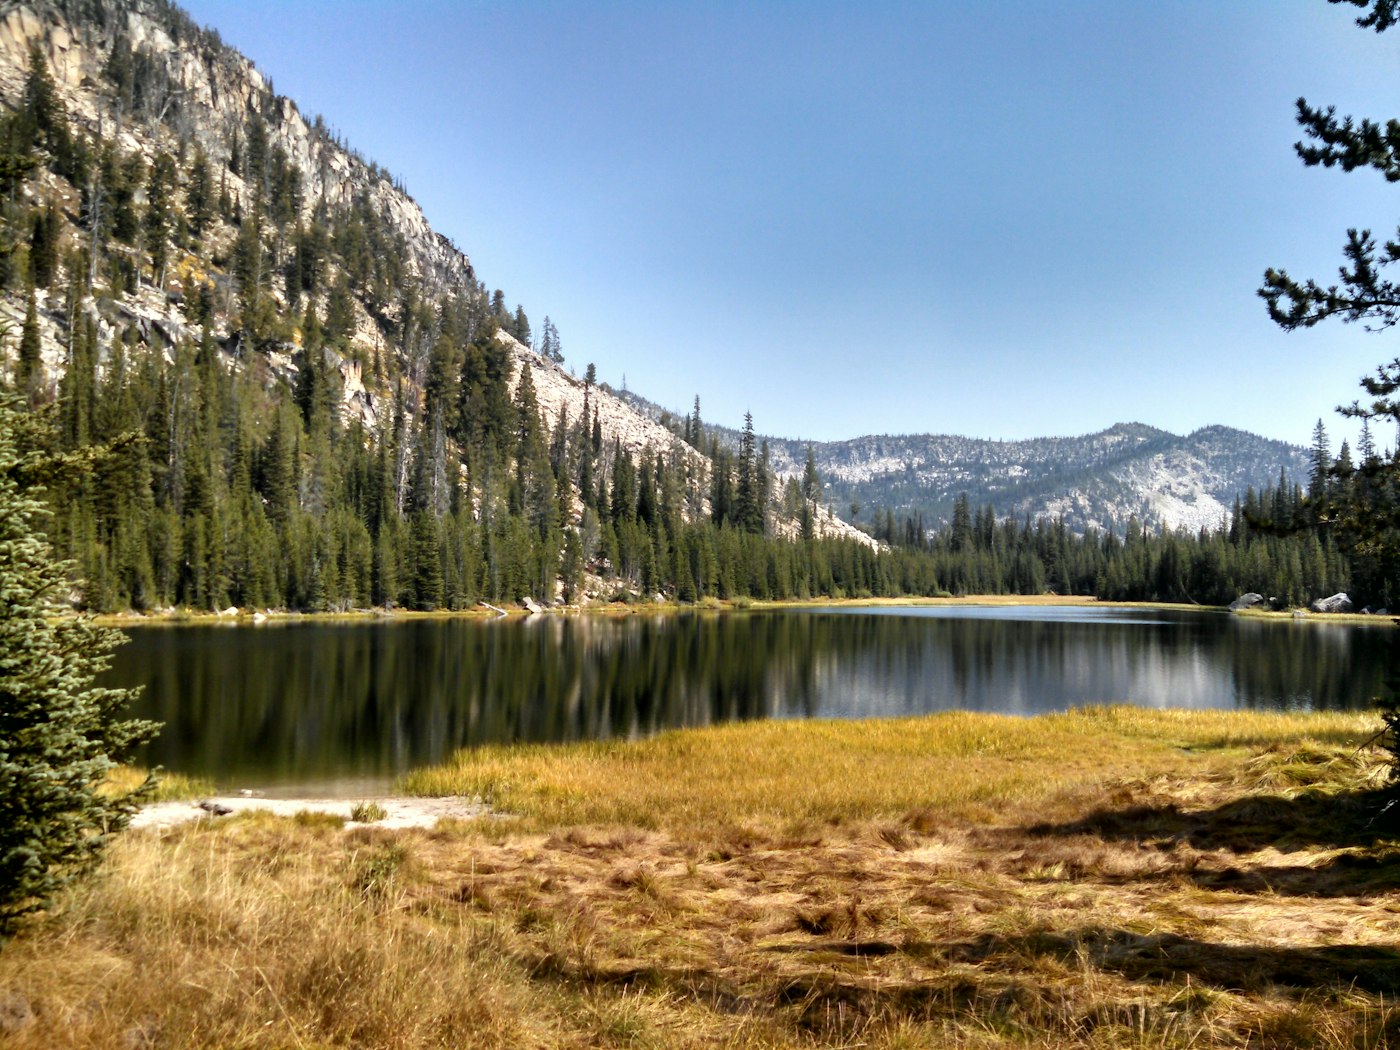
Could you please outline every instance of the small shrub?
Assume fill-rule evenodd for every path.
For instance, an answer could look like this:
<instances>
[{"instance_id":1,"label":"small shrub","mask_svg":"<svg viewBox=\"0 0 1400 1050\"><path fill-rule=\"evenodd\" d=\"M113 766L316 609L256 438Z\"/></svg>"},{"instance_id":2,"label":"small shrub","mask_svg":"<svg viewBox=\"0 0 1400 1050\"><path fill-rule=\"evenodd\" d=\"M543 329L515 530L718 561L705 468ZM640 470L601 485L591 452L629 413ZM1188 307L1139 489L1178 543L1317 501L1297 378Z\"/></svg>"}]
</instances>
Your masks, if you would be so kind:
<instances>
[{"instance_id":1,"label":"small shrub","mask_svg":"<svg viewBox=\"0 0 1400 1050\"><path fill-rule=\"evenodd\" d=\"M364 900L383 901L387 899L396 881L409 858L409 852L406 846L398 842L384 842L355 857L350 881L352 886Z\"/></svg>"},{"instance_id":2,"label":"small shrub","mask_svg":"<svg viewBox=\"0 0 1400 1050\"><path fill-rule=\"evenodd\" d=\"M385 819L388 814L386 808L378 802L373 800L368 800L355 803L351 810L350 820L360 823L374 823Z\"/></svg>"}]
</instances>

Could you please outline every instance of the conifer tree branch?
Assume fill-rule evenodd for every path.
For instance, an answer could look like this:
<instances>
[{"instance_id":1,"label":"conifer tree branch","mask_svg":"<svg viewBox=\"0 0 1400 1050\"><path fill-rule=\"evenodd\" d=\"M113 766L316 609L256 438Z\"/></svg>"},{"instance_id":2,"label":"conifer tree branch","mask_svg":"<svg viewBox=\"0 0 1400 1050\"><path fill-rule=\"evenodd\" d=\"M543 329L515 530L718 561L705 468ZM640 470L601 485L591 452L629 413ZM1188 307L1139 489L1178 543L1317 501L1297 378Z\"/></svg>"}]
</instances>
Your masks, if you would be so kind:
<instances>
[{"instance_id":1,"label":"conifer tree branch","mask_svg":"<svg viewBox=\"0 0 1400 1050\"><path fill-rule=\"evenodd\" d=\"M1347 3L1356 7L1370 9L1355 20L1357 25L1363 28L1372 28L1378 33L1386 30L1400 22L1400 0L1328 0L1332 4Z\"/></svg>"}]
</instances>

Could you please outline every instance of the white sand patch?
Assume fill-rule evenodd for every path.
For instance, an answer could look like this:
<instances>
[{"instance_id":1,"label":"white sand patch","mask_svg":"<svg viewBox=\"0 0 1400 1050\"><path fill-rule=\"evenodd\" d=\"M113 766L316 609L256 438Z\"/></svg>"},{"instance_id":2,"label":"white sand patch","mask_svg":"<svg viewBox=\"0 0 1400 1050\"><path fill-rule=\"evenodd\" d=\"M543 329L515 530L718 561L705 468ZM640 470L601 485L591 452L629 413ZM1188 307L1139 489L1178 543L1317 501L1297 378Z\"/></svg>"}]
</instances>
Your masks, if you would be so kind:
<instances>
[{"instance_id":1,"label":"white sand patch","mask_svg":"<svg viewBox=\"0 0 1400 1050\"><path fill-rule=\"evenodd\" d=\"M415 797L390 797L361 799L267 798L232 796L219 796L193 802L189 801L156 803L143 807L132 819L130 828L169 827L199 819L212 820L247 811L264 811L279 816L291 816L304 811L329 814L344 818L348 826L359 826L350 816L356 805L375 803L386 812L385 818L365 824L386 828L433 827L440 819L470 819L487 813L486 807L477 802L460 797L419 798Z\"/></svg>"}]
</instances>

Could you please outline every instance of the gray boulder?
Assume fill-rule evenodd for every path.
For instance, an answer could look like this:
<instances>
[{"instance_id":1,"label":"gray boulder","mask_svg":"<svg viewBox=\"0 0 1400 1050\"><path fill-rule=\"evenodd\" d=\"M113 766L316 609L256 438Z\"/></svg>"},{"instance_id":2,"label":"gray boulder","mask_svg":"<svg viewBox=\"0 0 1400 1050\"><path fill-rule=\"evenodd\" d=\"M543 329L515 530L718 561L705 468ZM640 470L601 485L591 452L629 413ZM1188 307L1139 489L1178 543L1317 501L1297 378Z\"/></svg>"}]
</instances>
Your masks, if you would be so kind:
<instances>
[{"instance_id":1,"label":"gray boulder","mask_svg":"<svg viewBox=\"0 0 1400 1050\"><path fill-rule=\"evenodd\" d=\"M1228 608L1232 611L1236 611L1251 608L1264 602L1265 600L1261 594L1254 592L1246 592L1229 604Z\"/></svg>"},{"instance_id":2,"label":"gray boulder","mask_svg":"<svg viewBox=\"0 0 1400 1050\"><path fill-rule=\"evenodd\" d=\"M1338 593L1328 597L1315 600L1309 606L1310 610L1317 613L1348 613L1353 611L1354 606L1348 595L1344 593Z\"/></svg>"}]
</instances>

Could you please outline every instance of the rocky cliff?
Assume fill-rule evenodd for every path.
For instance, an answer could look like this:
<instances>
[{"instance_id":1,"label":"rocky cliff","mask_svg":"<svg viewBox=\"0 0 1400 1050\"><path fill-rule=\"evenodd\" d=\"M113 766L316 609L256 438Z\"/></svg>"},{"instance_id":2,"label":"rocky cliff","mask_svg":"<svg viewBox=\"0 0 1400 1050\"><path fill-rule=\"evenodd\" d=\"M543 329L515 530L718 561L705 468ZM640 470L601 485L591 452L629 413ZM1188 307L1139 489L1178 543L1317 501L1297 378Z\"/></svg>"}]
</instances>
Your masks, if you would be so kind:
<instances>
[{"instance_id":1,"label":"rocky cliff","mask_svg":"<svg viewBox=\"0 0 1400 1050\"><path fill-rule=\"evenodd\" d=\"M279 148L302 175L302 211L309 217L321 204L348 206L363 194L401 239L409 269L429 291L471 287L475 276L467 256L430 226L420 207L378 166L337 141L319 117L307 122L294 101L278 94L250 60L222 43L216 33L198 26L176 7L161 0L98 0L70 3L38 1L11 5L0 19L0 93L13 106L21 94L31 48L37 47L48 62L71 118L99 137L114 136L123 149L149 156L160 147L182 142L199 146L212 162L222 165L222 175L235 202L247 201L250 190L226 162L245 134L249 114L260 114L267 127L269 148ZM141 71L141 91L117 95L104 80L114 50L128 47Z\"/></svg>"}]
</instances>

